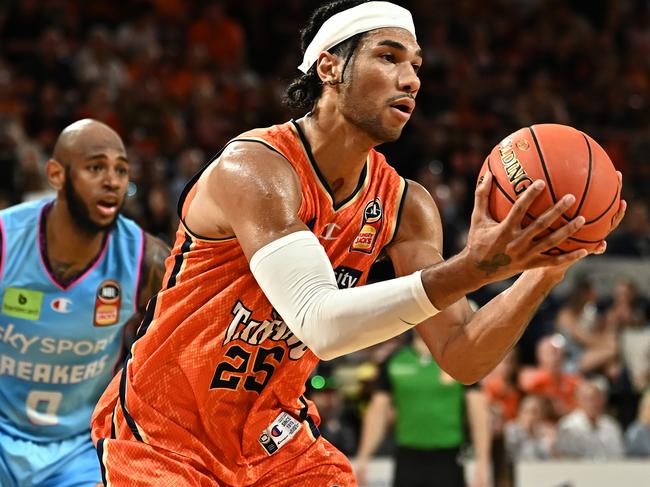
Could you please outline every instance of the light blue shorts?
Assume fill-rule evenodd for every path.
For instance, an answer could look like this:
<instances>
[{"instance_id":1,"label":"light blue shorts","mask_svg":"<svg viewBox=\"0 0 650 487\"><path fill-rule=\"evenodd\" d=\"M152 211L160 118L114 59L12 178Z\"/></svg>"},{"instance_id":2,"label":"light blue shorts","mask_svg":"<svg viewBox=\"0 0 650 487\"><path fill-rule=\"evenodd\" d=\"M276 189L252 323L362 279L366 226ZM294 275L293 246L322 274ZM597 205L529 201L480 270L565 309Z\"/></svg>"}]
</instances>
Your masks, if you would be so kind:
<instances>
[{"instance_id":1,"label":"light blue shorts","mask_svg":"<svg viewBox=\"0 0 650 487\"><path fill-rule=\"evenodd\" d=\"M90 487L101 483L101 475L99 463L96 451L88 433L61 441L42 443L37 443L15 438L0 432L0 487Z\"/></svg>"}]
</instances>

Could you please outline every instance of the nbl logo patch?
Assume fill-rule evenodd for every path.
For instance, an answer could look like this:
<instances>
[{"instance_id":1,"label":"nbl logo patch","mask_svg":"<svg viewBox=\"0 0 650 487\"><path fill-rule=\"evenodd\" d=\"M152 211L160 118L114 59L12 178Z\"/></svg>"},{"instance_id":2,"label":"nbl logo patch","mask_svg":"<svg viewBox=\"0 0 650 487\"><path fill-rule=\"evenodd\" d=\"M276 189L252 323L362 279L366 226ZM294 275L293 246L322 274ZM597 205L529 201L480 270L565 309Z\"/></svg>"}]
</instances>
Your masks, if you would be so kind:
<instances>
[{"instance_id":1,"label":"nbl logo patch","mask_svg":"<svg viewBox=\"0 0 650 487\"><path fill-rule=\"evenodd\" d=\"M115 324L119 321L119 314L121 302L121 291L119 283L113 280L106 280L101 283L97 290L94 315L94 326L107 326Z\"/></svg>"},{"instance_id":2,"label":"nbl logo patch","mask_svg":"<svg viewBox=\"0 0 650 487\"><path fill-rule=\"evenodd\" d=\"M350 251L362 252L368 254L372 254L383 224L383 211L379 197L368 202L364 210L363 221L360 231L351 246Z\"/></svg>"}]
</instances>

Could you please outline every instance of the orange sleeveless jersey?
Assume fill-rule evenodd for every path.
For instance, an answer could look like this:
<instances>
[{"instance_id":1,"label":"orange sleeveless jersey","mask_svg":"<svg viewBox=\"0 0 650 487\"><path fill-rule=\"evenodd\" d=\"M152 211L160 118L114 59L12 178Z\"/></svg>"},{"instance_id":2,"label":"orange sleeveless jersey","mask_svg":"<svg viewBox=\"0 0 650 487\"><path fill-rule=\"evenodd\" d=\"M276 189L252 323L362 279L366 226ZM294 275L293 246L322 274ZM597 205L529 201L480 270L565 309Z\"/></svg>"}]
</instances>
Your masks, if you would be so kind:
<instances>
[{"instance_id":1,"label":"orange sleeveless jersey","mask_svg":"<svg viewBox=\"0 0 650 487\"><path fill-rule=\"evenodd\" d=\"M296 338L274 310L251 274L247 261L236 239L211 240L194 235L181 222L174 248L168 260L163 289L152 299L123 373L114 379L97 406L93 420L93 440L114 438L141 442L182 455L198 469L211 472L214 478L231 485L252 485L272 469L294 458L309 447L318 435L318 414L311 402L304 399L305 384L319 359ZM292 164L300 179L303 199L298 215L319 239L331 261L340 289L364 284L372 264L396 232L402 200L406 193L406 183L387 163L380 153L371 150L355 193L334 207L327 184L319 173L308 144L297 124L292 121L281 125L249 131L234 139L259 142L282 155ZM188 185L179 205L183 215L194 194L197 175ZM284 412L284 424L272 423ZM286 428L298 430L288 439Z\"/></svg>"}]
</instances>

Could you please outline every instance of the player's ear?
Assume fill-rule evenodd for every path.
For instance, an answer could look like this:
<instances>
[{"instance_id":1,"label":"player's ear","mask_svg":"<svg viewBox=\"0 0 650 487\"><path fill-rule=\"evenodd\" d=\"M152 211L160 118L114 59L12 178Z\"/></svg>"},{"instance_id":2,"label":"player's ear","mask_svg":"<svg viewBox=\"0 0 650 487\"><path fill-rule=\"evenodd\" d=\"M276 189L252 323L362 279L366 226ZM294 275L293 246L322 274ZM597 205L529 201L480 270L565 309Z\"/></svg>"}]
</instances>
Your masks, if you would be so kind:
<instances>
[{"instance_id":1,"label":"player's ear","mask_svg":"<svg viewBox=\"0 0 650 487\"><path fill-rule=\"evenodd\" d=\"M64 165L60 162L50 157L46 164L46 173L48 181L51 187L57 191L61 190L63 188L65 180L65 169Z\"/></svg>"},{"instance_id":2,"label":"player's ear","mask_svg":"<svg viewBox=\"0 0 650 487\"><path fill-rule=\"evenodd\" d=\"M323 84L335 85L341 83L342 79L343 60L340 57L323 50L320 54L317 61L317 73Z\"/></svg>"}]
</instances>

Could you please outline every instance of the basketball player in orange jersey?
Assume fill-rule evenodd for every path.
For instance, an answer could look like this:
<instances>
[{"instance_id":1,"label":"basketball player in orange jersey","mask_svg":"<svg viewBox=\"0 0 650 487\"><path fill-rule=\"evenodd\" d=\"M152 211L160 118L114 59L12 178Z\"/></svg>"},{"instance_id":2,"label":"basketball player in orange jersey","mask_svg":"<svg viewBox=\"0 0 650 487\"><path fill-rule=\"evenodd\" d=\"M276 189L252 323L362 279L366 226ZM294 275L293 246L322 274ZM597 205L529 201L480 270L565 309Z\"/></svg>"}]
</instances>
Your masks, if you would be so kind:
<instances>
[{"instance_id":1,"label":"basketball player in orange jersey","mask_svg":"<svg viewBox=\"0 0 650 487\"><path fill-rule=\"evenodd\" d=\"M121 376L112 382L95 409L92 429L107 486L185 485L202 486L356 486L350 462L318 433L318 412L303 396L305 380L320 359L330 359L373 345L415 327L442 368L463 383L473 383L490 371L512 347L546 294L562 279L567 268L588 253L584 249L556 257L543 254L579 229L585 221L580 216L543 239L534 239L573 203L572 196L563 199L523 230L521 219L544 185L540 180L530 185L501 224L492 220L486 208L492 178L489 174L478 187L466 249L443 262L440 218L432 198L420 185L402 180L373 147L398 138L413 109L420 84L417 73L422 57L409 11L388 2L339 1L318 8L303 34L304 56L300 69L305 73L288 89L290 103L312 110L300 120L244 133L229 143L188 185L179 202L181 221L161 291L151 301ZM473 314L463 296L483 285L524 272L511 287ZM384 252L391 258L399 278L363 287L371 264Z\"/></svg>"}]
</instances>

